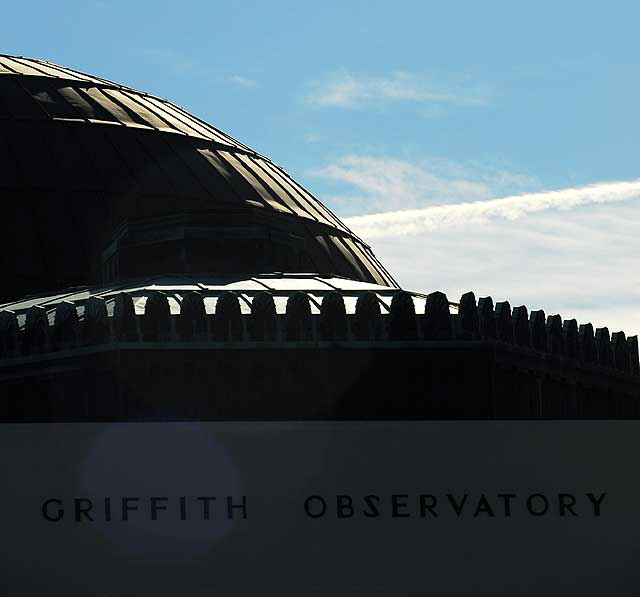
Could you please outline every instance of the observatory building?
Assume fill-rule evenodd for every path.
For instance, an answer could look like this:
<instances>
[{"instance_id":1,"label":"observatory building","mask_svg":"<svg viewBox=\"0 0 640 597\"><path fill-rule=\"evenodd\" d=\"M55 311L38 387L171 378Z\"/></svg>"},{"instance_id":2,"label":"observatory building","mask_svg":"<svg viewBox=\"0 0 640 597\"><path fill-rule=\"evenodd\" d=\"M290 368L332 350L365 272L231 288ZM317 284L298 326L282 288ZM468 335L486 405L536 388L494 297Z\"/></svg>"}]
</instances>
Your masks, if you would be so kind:
<instances>
[{"instance_id":1,"label":"observatory building","mask_svg":"<svg viewBox=\"0 0 640 597\"><path fill-rule=\"evenodd\" d=\"M443 292L418 293L402 289L369 248L317 199L269 159L166 100L44 61L0 55L0 194L3 199L0 239L5 284L0 293L0 420L6 422L53 421L523 418L636 418L640 388L637 338L535 311L467 293L452 303Z\"/></svg>"}]
</instances>

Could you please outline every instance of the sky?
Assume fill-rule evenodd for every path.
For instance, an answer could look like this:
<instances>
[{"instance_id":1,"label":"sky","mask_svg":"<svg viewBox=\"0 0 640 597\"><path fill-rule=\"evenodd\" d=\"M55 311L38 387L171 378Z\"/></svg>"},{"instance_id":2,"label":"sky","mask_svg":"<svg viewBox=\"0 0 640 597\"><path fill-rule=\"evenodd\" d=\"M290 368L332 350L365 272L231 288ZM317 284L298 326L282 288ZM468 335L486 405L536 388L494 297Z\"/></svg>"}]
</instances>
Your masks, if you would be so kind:
<instances>
[{"instance_id":1,"label":"sky","mask_svg":"<svg viewBox=\"0 0 640 597\"><path fill-rule=\"evenodd\" d=\"M635 1L421 1L226 2L70 1L59 3L24 1L3 6L0 22L0 52L45 59L147 91L170 100L271 158L338 214L367 243L404 288L423 292L444 291L453 302L467 291L554 314L633 335L640 331L640 172L638 167L640 84L639 2Z\"/></svg>"}]
</instances>

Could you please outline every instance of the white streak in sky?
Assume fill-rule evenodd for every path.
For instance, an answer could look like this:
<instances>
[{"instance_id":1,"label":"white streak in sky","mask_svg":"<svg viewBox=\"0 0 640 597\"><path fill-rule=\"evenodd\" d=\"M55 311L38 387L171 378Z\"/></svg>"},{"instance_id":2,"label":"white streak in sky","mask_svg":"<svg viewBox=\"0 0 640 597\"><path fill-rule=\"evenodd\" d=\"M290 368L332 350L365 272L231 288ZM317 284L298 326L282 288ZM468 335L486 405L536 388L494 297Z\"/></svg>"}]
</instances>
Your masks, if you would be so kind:
<instances>
[{"instance_id":1,"label":"white streak in sky","mask_svg":"<svg viewBox=\"0 0 640 597\"><path fill-rule=\"evenodd\" d=\"M475 90L454 90L435 85L421 75L399 71L394 72L387 76L371 77L353 75L345 70L332 73L325 79L316 83L313 87L313 92L306 97L308 103L316 106L346 108L358 108L372 101L378 100L389 101L408 101L420 103L451 104L462 106L481 106L487 103L486 93Z\"/></svg>"},{"instance_id":2,"label":"white streak in sky","mask_svg":"<svg viewBox=\"0 0 640 597\"><path fill-rule=\"evenodd\" d=\"M235 74L228 77L229 82L242 87L251 88L256 87L256 83L255 81L240 75Z\"/></svg>"},{"instance_id":3,"label":"white streak in sky","mask_svg":"<svg viewBox=\"0 0 640 597\"><path fill-rule=\"evenodd\" d=\"M345 223L364 239L419 234L441 228L475 221L480 222L492 219L514 220L526 215L551 209L568 210L584 205L616 202L640 199L640 180L599 183L583 187L516 195L495 199L435 206L425 208L389 212L346 218Z\"/></svg>"}]
</instances>

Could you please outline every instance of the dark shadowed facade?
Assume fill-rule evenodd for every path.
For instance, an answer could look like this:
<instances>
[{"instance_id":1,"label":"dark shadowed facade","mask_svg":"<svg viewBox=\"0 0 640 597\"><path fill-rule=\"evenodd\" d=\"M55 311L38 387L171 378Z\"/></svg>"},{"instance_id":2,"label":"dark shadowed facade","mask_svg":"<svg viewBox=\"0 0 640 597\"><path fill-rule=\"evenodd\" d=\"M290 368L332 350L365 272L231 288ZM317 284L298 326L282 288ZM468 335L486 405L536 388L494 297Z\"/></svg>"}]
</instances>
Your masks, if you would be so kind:
<instances>
[{"instance_id":1,"label":"dark shadowed facade","mask_svg":"<svg viewBox=\"0 0 640 597\"><path fill-rule=\"evenodd\" d=\"M357 238L338 218L273 162L166 100L43 61L0 55L0 192L4 200L0 238L5 284L0 294L0 421L85 421L274 419L605 418L637 418L640 393L637 338L534 311L466 293L454 304L441 292L423 294L402 290L362 239Z\"/></svg>"}]
</instances>

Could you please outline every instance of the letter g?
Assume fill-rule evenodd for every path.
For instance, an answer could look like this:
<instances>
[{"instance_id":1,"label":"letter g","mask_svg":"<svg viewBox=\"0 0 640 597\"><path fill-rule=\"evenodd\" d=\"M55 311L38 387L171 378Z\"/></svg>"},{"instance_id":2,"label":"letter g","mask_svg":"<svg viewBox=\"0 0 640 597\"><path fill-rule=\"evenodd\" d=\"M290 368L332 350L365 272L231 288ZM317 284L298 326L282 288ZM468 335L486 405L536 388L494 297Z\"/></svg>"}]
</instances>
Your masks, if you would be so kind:
<instances>
[{"instance_id":1,"label":"letter g","mask_svg":"<svg viewBox=\"0 0 640 597\"><path fill-rule=\"evenodd\" d=\"M52 522L56 522L62 519L64 515L64 509L62 508L63 502L58 499L52 498L43 502L42 511L43 517L47 520ZM52 504L56 504L59 506L52 516L49 507Z\"/></svg>"}]
</instances>

